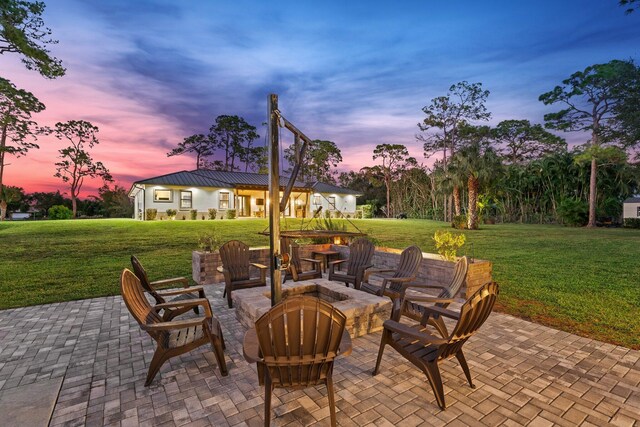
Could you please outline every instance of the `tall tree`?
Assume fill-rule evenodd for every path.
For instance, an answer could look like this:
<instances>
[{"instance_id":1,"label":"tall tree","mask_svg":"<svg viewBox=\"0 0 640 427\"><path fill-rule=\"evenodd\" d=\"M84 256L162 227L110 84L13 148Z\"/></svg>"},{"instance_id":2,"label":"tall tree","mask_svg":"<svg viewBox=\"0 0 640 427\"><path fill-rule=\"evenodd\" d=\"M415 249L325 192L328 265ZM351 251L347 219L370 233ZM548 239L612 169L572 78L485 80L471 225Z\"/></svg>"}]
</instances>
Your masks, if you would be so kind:
<instances>
[{"instance_id":1,"label":"tall tree","mask_svg":"<svg viewBox=\"0 0 640 427\"><path fill-rule=\"evenodd\" d=\"M267 147L261 146L254 147L249 144L241 150L239 158L241 162L245 163L245 172L248 172L249 170L258 172L259 174L261 170L266 169L266 165L268 161L267 156Z\"/></svg>"},{"instance_id":2,"label":"tall tree","mask_svg":"<svg viewBox=\"0 0 640 427\"><path fill-rule=\"evenodd\" d=\"M13 186L4 186L0 188L0 218L4 219L6 215L7 209L10 204L15 204L20 202L24 197L24 193L22 188Z\"/></svg>"},{"instance_id":3,"label":"tall tree","mask_svg":"<svg viewBox=\"0 0 640 427\"><path fill-rule=\"evenodd\" d=\"M90 154L87 150L100 143L96 135L99 129L87 121L77 121L73 120L64 123L60 122L56 123L53 133L59 139L71 143L68 147L59 150L61 160L55 163L57 171L54 176L60 178L70 186L72 204L73 218L77 213L77 199L83 185L85 178L100 178L105 182L111 182L112 178L107 168L100 161L94 161Z\"/></svg>"},{"instance_id":4,"label":"tall tree","mask_svg":"<svg viewBox=\"0 0 640 427\"><path fill-rule=\"evenodd\" d=\"M553 129L586 132L590 134L588 153L591 157L589 192L589 217L587 227L596 227L597 172L599 156L602 152L601 145L619 143L624 137L614 130L617 108L627 96L629 79L633 79L639 72L638 68L630 61L613 60L605 64L598 64L587 67L584 71L578 71L562 82L562 86L556 86L553 90L541 95L539 99L546 105L561 103L565 108L557 112L545 115L546 127Z\"/></svg>"},{"instance_id":5,"label":"tall tree","mask_svg":"<svg viewBox=\"0 0 640 427\"><path fill-rule=\"evenodd\" d=\"M633 13L636 8L640 8L640 2L637 0L619 0L619 5L626 8L625 13L628 14Z\"/></svg>"},{"instance_id":6,"label":"tall tree","mask_svg":"<svg viewBox=\"0 0 640 427\"><path fill-rule=\"evenodd\" d=\"M29 70L36 69L43 77L54 78L64 75L65 71L60 60L52 56L46 46L52 44L56 44L57 40L50 38L52 31L45 26L42 17L45 7L45 3L38 1L33 2L20 0L0 0L0 54L9 53L18 53L23 56L22 61Z\"/></svg>"},{"instance_id":7,"label":"tall tree","mask_svg":"<svg viewBox=\"0 0 640 427\"><path fill-rule=\"evenodd\" d=\"M203 168L203 162L207 156L213 155L215 151L215 148L210 138L202 134L197 134L185 138L178 146L167 153L167 157L168 157L190 153L196 153L196 169L200 169Z\"/></svg>"},{"instance_id":8,"label":"tall tree","mask_svg":"<svg viewBox=\"0 0 640 427\"><path fill-rule=\"evenodd\" d=\"M116 184L112 189L106 184L97 190L104 209L109 217L114 218L132 218L134 208L132 201L128 196L127 190L123 187Z\"/></svg>"},{"instance_id":9,"label":"tall tree","mask_svg":"<svg viewBox=\"0 0 640 427\"><path fill-rule=\"evenodd\" d=\"M229 171L233 171L238 169L235 162L239 159L245 147L250 147L253 141L259 138L255 127L246 122L244 118L238 116L221 115L215 118L215 124L211 126L209 135L215 146L224 150L225 157L224 160L225 170Z\"/></svg>"},{"instance_id":10,"label":"tall tree","mask_svg":"<svg viewBox=\"0 0 640 427\"><path fill-rule=\"evenodd\" d=\"M299 172L299 179L304 182L317 181L321 181L331 183L335 183L335 179L333 171L342 160L341 151L334 142L326 140L313 140L306 148ZM284 157L292 168L295 163L295 148L292 146L284 150Z\"/></svg>"},{"instance_id":11,"label":"tall tree","mask_svg":"<svg viewBox=\"0 0 640 427\"><path fill-rule=\"evenodd\" d=\"M539 124L532 125L528 120L506 120L499 123L491 132L491 134L497 144L503 145L498 151L511 163L520 163L539 158L546 154L554 152L566 150L567 145L564 139L557 136L547 131Z\"/></svg>"},{"instance_id":12,"label":"tall tree","mask_svg":"<svg viewBox=\"0 0 640 427\"><path fill-rule=\"evenodd\" d=\"M399 173L409 165L414 165L417 163L415 158L409 156L406 146L399 144L378 144L373 152L373 160L381 159L382 164L369 169L370 171L379 175L384 183L386 190L386 216L391 217L390 196L391 184L397 177Z\"/></svg>"},{"instance_id":13,"label":"tall tree","mask_svg":"<svg viewBox=\"0 0 640 427\"><path fill-rule=\"evenodd\" d=\"M467 177L468 201L467 229L478 229L478 198L481 188L486 187L490 182L498 177L498 172L500 168L500 161L495 151L490 144L490 129L485 126L466 126L461 129L460 136L465 142L464 146L456 153L452 159L452 167L458 173Z\"/></svg>"},{"instance_id":14,"label":"tall tree","mask_svg":"<svg viewBox=\"0 0 640 427\"><path fill-rule=\"evenodd\" d=\"M29 150L39 148L35 142L37 134L41 133L41 129L32 119L32 114L40 112L46 108L32 93L19 89L8 80L0 78L0 205L4 201L2 192L4 169L7 164L7 154L17 157L26 155ZM4 220L4 214L0 213L0 220Z\"/></svg>"},{"instance_id":15,"label":"tall tree","mask_svg":"<svg viewBox=\"0 0 640 427\"><path fill-rule=\"evenodd\" d=\"M427 115L418 126L422 132L428 132L433 129L440 130L434 134L417 134L417 139L423 142L424 156L429 157L438 152L443 152L443 163L446 171L449 158L454 155L459 144L458 131L461 126L476 121L488 121L491 113L487 111L485 104L490 92L482 89L482 83L470 83L463 81L450 86L448 93L444 96L437 97L431 100L431 103L421 110ZM459 186L454 184L452 195L456 215L460 215L461 208Z\"/></svg>"}]
</instances>

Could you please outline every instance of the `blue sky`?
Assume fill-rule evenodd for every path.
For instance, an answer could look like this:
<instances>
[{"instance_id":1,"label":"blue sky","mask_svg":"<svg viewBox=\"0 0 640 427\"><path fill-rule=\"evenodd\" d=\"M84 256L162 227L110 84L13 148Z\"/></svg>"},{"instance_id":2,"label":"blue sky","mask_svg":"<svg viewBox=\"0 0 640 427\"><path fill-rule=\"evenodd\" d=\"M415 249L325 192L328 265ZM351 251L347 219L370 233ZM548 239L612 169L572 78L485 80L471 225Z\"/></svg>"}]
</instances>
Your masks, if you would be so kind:
<instances>
[{"instance_id":1,"label":"blue sky","mask_svg":"<svg viewBox=\"0 0 640 427\"><path fill-rule=\"evenodd\" d=\"M52 48L68 69L68 75L52 82L22 68L16 57L0 56L2 75L34 93L49 107L38 119L48 125L60 120L87 119L100 127L101 144L95 153L125 186L133 180L193 167L191 158L166 158L165 153L185 136L206 131L218 114L242 115L264 135L267 93L279 93L281 111L311 138L335 140L345 157L341 169L353 169L372 164L371 153L377 143L404 143L419 160L423 161L421 146L414 138L423 115L421 108L458 81L480 82L491 91L487 107L493 113L492 123L511 118L541 122L545 112L554 111L536 99L572 73L594 63L640 57L640 11L627 16L616 0L515 2L511 1L439 1L263 2L253 1L49 0L44 20L60 43ZM8 178L25 182L25 187L57 186L51 161L60 144L44 140L42 149L14 162L23 167L7 169ZM578 142L583 138L576 134L569 139Z\"/></svg>"}]
</instances>

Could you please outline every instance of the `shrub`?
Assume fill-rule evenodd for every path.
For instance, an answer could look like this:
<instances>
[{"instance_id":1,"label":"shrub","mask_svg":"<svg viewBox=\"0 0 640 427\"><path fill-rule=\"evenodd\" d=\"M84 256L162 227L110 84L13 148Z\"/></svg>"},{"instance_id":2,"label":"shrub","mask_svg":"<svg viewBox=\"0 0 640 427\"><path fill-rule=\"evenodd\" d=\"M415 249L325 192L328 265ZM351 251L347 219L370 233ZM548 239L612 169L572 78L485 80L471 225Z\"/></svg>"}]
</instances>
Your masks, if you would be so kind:
<instances>
[{"instance_id":1,"label":"shrub","mask_svg":"<svg viewBox=\"0 0 640 427\"><path fill-rule=\"evenodd\" d=\"M577 199L563 199L559 205L557 211L560 218L565 225L576 226L583 226L587 224L588 220L588 205L585 201Z\"/></svg>"},{"instance_id":2,"label":"shrub","mask_svg":"<svg viewBox=\"0 0 640 427\"><path fill-rule=\"evenodd\" d=\"M454 234L448 231L443 231L439 230L435 232L433 239L435 243L437 251L442 258L447 261L455 261L456 259L458 249L462 247L466 240L466 236L463 234Z\"/></svg>"},{"instance_id":3,"label":"shrub","mask_svg":"<svg viewBox=\"0 0 640 427\"><path fill-rule=\"evenodd\" d=\"M177 210L173 209L167 209L166 212L168 218L171 219L175 219L175 218L177 214Z\"/></svg>"},{"instance_id":4,"label":"shrub","mask_svg":"<svg viewBox=\"0 0 640 427\"><path fill-rule=\"evenodd\" d=\"M331 211L327 209L326 211L325 209L324 216L325 218L330 219L331 217Z\"/></svg>"},{"instance_id":5,"label":"shrub","mask_svg":"<svg viewBox=\"0 0 640 427\"><path fill-rule=\"evenodd\" d=\"M202 215L201 219L204 220L205 220L205 215Z\"/></svg>"},{"instance_id":6,"label":"shrub","mask_svg":"<svg viewBox=\"0 0 640 427\"><path fill-rule=\"evenodd\" d=\"M186 220L186 215L183 214L181 219L184 220Z\"/></svg>"},{"instance_id":7,"label":"shrub","mask_svg":"<svg viewBox=\"0 0 640 427\"><path fill-rule=\"evenodd\" d=\"M373 218L374 214L374 205L370 204L364 204L366 205L361 205L362 213L363 218Z\"/></svg>"},{"instance_id":8,"label":"shrub","mask_svg":"<svg viewBox=\"0 0 640 427\"><path fill-rule=\"evenodd\" d=\"M146 219L149 220L155 220L157 217L157 209L147 208L146 211Z\"/></svg>"},{"instance_id":9,"label":"shrub","mask_svg":"<svg viewBox=\"0 0 640 427\"><path fill-rule=\"evenodd\" d=\"M207 232L199 234L197 242L199 249L205 252L212 252L218 249L223 243L222 239L218 232L215 230L211 232Z\"/></svg>"},{"instance_id":10,"label":"shrub","mask_svg":"<svg viewBox=\"0 0 640 427\"><path fill-rule=\"evenodd\" d=\"M465 215L458 215L453 217L452 224L451 224L454 229L465 229L467 226L467 216Z\"/></svg>"},{"instance_id":11,"label":"shrub","mask_svg":"<svg viewBox=\"0 0 640 427\"><path fill-rule=\"evenodd\" d=\"M624 227L627 228L633 228L640 229L640 218L625 218L624 221Z\"/></svg>"},{"instance_id":12,"label":"shrub","mask_svg":"<svg viewBox=\"0 0 640 427\"><path fill-rule=\"evenodd\" d=\"M214 220L216 219L217 211L215 208L209 208L208 211L209 218L210 220Z\"/></svg>"},{"instance_id":13,"label":"shrub","mask_svg":"<svg viewBox=\"0 0 640 427\"><path fill-rule=\"evenodd\" d=\"M228 219L235 219L236 217L236 210L234 209L228 209L226 213L227 220Z\"/></svg>"},{"instance_id":14,"label":"shrub","mask_svg":"<svg viewBox=\"0 0 640 427\"><path fill-rule=\"evenodd\" d=\"M73 214L72 210L63 205L55 205L48 209L48 217L53 220L64 219L71 219Z\"/></svg>"},{"instance_id":15,"label":"shrub","mask_svg":"<svg viewBox=\"0 0 640 427\"><path fill-rule=\"evenodd\" d=\"M357 210L354 215L354 218L357 219L362 219L363 217L363 211L361 210Z\"/></svg>"},{"instance_id":16,"label":"shrub","mask_svg":"<svg viewBox=\"0 0 640 427\"><path fill-rule=\"evenodd\" d=\"M197 220L197 217L198 213L197 209L194 209L190 211L190 219L193 220Z\"/></svg>"}]
</instances>

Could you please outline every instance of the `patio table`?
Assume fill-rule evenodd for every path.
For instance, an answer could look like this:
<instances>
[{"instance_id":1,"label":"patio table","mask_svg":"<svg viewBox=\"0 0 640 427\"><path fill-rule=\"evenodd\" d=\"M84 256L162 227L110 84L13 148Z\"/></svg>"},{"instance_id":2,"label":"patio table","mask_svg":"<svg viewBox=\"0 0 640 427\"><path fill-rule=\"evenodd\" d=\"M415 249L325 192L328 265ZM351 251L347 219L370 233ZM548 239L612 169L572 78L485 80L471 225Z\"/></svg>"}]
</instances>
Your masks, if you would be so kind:
<instances>
[{"instance_id":1,"label":"patio table","mask_svg":"<svg viewBox=\"0 0 640 427\"><path fill-rule=\"evenodd\" d=\"M313 258L315 259L317 254L318 255L319 255L322 262L322 268L325 273L329 262L331 258L339 255L339 251L327 250L320 250L318 251L312 251Z\"/></svg>"}]
</instances>

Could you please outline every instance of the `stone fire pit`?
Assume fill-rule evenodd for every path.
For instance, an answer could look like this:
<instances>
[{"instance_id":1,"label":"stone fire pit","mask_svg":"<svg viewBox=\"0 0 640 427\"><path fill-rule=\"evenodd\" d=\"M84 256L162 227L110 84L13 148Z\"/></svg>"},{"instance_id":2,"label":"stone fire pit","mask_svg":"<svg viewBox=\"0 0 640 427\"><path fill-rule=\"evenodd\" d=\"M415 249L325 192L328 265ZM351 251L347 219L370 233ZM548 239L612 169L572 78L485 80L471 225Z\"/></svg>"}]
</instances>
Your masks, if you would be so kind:
<instances>
[{"instance_id":1,"label":"stone fire pit","mask_svg":"<svg viewBox=\"0 0 640 427\"><path fill-rule=\"evenodd\" d=\"M390 318L392 304L390 298L383 298L350 288L341 283L332 282L325 279L313 279L308 281L293 282L289 281L282 285L283 298L294 295L304 294L317 297L329 302L344 313L347 317L346 327L353 338L381 330L384 322ZM236 310L236 317L245 328L253 328L257 319L271 308L270 286L233 291L232 295L233 303Z\"/></svg>"}]
</instances>

